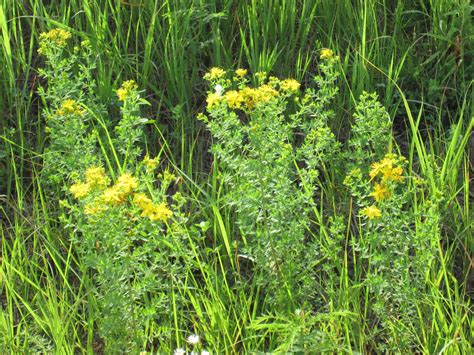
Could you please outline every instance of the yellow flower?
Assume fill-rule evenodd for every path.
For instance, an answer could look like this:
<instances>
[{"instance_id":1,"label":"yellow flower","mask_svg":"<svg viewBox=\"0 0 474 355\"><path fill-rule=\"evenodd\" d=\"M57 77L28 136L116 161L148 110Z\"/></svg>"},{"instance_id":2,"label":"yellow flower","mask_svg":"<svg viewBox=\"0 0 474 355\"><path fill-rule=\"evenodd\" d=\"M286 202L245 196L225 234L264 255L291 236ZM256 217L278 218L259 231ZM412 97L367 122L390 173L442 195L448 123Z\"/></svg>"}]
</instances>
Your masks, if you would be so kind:
<instances>
[{"instance_id":1,"label":"yellow flower","mask_svg":"<svg viewBox=\"0 0 474 355\"><path fill-rule=\"evenodd\" d=\"M147 197L144 193L137 193L135 194L134 195L133 202L141 208L144 209L148 206L152 204L152 203L151 199Z\"/></svg>"},{"instance_id":2,"label":"yellow flower","mask_svg":"<svg viewBox=\"0 0 474 355\"><path fill-rule=\"evenodd\" d=\"M232 90L227 92L224 96L225 101L226 101L229 108L240 108L242 103L244 102L244 98L240 92L238 91Z\"/></svg>"},{"instance_id":3,"label":"yellow flower","mask_svg":"<svg viewBox=\"0 0 474 355\"><path fill-rule=\"evenodd\" d=\"M263 85L261 85L257 90L257 94L258 98L257 101L262 102L266 102L270 100L272 98L278 96L278 93L274 88L267 84Z\"/></svg>"},{"instance_id":4,"label":"yellow flower","mask_svg":"<svg viewBox=\"0 0 474 355\"><path fill-rule=\"evenodd\" d=\"M129 173L125 173L119 177L117 181L116 186L118 189L126 194L128 194L134 190L138 187L138 183L137 179L130 174Z\"/></svg>"},{"instance_id":5,"label":"yellow flower","mask_svg":"<svg viewBox=\"0 0 474 355\"><path fill-rule=\"evenodd\" d=\"M102 199L105 203L116 204L120 204L124 202L129 194L135 190L138 186L138 180L130 174L126 173L119 177L115 185L105 190L102 195Z\"/></svg>"},{"instance_id":6,"label":"yellow flower","mask_svg":"<svg viewBox=\"0 0 474 355\"><path fill-rule=\"evenodd\" d=\"M114 186L107 189L103 192L101 196L102 200L104 203L108 203L114 205L123 203L125 200L126 194L125 194L119 190L116 186Z\"/></svg>"},{"instance_id":7,"label":"yellow flower","mask_svg":"<svg viewBox=\"0 0 474 355\"><path fill-rule=\"evenodd\" d=\"M138 89L138 85L136 84L134 80L129 80L124 82L123 82L122 86L117 90L117 94L120 101L125 101L130 95L130 93Z\"/></svg>"},{"instance_id":8,"label":"yellow flower","mask_svg":"<svg viewBox=\"0 0 474 355\"><path fill-rule=\"evenodd\" d=\"M89 194L91 186L87 183L79 182L77 182L70 187L70 191L74 196L76 198L80 198L78 199L85 197Z\"/></svg>"},{"instance_id":9,"label":"yellow flower","mask_svg":"<svg viewBox=\"0 0 474 355\"><path fill-rule=\"evenodd\" d=\"M160 203L162 204L156 205L152 204L148 205L144 208L142 213L141 216L143 217L147 217L152 221L161 221L165 222L173 215L172 211L168 209L165 203Z\"/></svg>"},{"instance_id":10,"label":"yellow flower","mask_svg":"<svg viewBox=\"0 0 474 355\"><path fill-rule=\"evenodd\" d=\"M363 215L367 216L370 219L377 218L381 216L381 210L375 206L373 205L365 208L361 211Z\"/></svg>"},{"instance_id":11,"label":"yellow flower","mask_svg":"<svg viewBox=\"0 0 474 355\"><path fill-rule=\"evenodd\" d=\"M290 92L294 92L298 91L300 87L300 83L294 79L286 79L281 82L280 86L282 90Z\"/></svg>"},{"instance_id":12,"label":"yellow flower","mask_svg":"<svg viewBox=\"0 0 474 355\"><path fill-rule=\"evenodd\" d=\"M209 72L204 75L204 79L209 80L215 80L220 78L224 76L226 73L223 69L216 67L212 67Z\"/></svg>"},{"instance_id":13,"label":"yellow flower","mask_svg":"<svg viewBox=\"0 0 474 355\"><path fill-rule=\"evenodd\" d=\"M384 180L390 180L394 181L399 182L403 181L404 177L402 176L403 172L403 169L400 167L391 168L393 167L388 168L388 167L382 170Z\"/></svg>"},{"instance_id":14,"label":"yellow flower","mask_svg":"<svg viewBox=\"0 0 474 355\"><path fill-rule=\"evenodd\" d=\"M334 55L333 51L332 50L327 48L323 48L320 53L320 59L329 59L333 57Z\"/></svg>"},{"instance_id":15,"label":"yellow flower","mask_svg":"<svg viewBox=\"0 0 474 355\"><path fill-rule=\"evenodd\" d=\"M87 169L85 173L86 181L91 187L91 188L96 187L104 187L108 185L109 181L106 175L105 176L105 171L103 167L99 166L95 166L97 167L91 167Z\"/></svg>"},{"instance_id":16,"label":"yellow flower","mask_svg":"<svg viewBox=\"0 0 474 355\"><path fill-rule=\"evenodd\" d=\"M371 170L369 173L370 177L373 178L375 177L384 171L388 169L392 169L394 163L393 159L389 157L386 157L379 162L373 163L371 166Z\"/></svg>"},{"instance_id":17,"label":"yellow flower","mask_svg":"<svg viewBox=\"0 0 474 355\"><path fill-rule=\"evenodd\" d=\"M151 169L155 169L159 163L157 157L156 157L152 159L148 157L148 154L143 160L144 165L148 168Z\"/></svg>"},{"instance_id":18,"label":"yellow flower","mask_svg":"<svg viewBox=\"0 0 474 355\"><path fill-rule=\"evenodd\" d=\"M374 191L370 194L375 198L376 201L384 200L382 199L388 198L391 196L391 192L387 189L387 187L382 184L376 183L374 187Z\"/></svg>"},{"instance_id":19,"label":"yellow flower","mask_svg":"<svg viewBox=\"0 0 474 355\"><path fill-rule=\"evenodd\" d=\"M371 165L371 170L369 174L372 179L380 174L382 175L382 180L385 181L392 180L390 181L400 182L404 180L403 173L403 168L399 166L394 166L396 162L392 155L387 155L384 159Z\"/></svg>"},{"instance_id":20,"label":"yellow flower","mask_svg":"<svg viewBox=\"0 0 474 355\"><path fill-rule=\"evenodd\" d=\"M69 114L74 114L81 117L84 115L84 111L81 107L75 100L71 99L68 99L64 100L61 106L55 113L59 116L63 116Z\"/></svg>"},{"instance_id":21,"label":"yellow flower","mask_svg":"<svg viewBox=\"0 0 474 355\"><path fill-rule=\"evenodd\" d=\"M162 203L158 205L153 204L152 200L143 193L136 193L134 196L133 202L142 209L141 217L148 217L152 221L158 221L158 220L166 222L172 215L172 211L168 209L165 203Z\"/></svg>"},{"instance_id":22,"label":"yellow flower","mask_svg":"<svg viewBox=\"0 0 474 355\"><path fill-rule=\"evenodd\" d=\"M45 54L50 45L53 44L59 47L63 47L66 45L66 41L71 37L71 33L67 31L58 28L49 31L49 32L40 34L40 47L38 50L38 54Z\"/></svg>"},{"instance_id":23,"label":"yellow flower","mask_svg":"<svg viewBox=\"0 0 474 355\"><path fill-rule=\"evenodd\" d=\"M256 89L248 87L244 87L240 92L242 97L243 97L245 105L247 108L251 108L255 105L256 101L255 99L257 91Z\"/></svg>"},{"instance_id":24,"label":"yellow flower","mask_svg":"<svg viewBox=\"0 0 474 355\"><path fill-rule=\"evenodd\" d=\"M211 108L217 105L222 101L223 97L216 93L213 93L209 94L206 100L207 104L207 108Z\"/></svg>"},{"instance_id":25,"label":"yellow flower","mask_svg":"<svg viewBox=\"0 0 474 355\"><path fill-rule=\"evenodd\" d=\"M246 75L247 75L247 69L244 69L240 68L236 70L235 73L236 76L242 78Z\"/></svg>"}]
</instances>

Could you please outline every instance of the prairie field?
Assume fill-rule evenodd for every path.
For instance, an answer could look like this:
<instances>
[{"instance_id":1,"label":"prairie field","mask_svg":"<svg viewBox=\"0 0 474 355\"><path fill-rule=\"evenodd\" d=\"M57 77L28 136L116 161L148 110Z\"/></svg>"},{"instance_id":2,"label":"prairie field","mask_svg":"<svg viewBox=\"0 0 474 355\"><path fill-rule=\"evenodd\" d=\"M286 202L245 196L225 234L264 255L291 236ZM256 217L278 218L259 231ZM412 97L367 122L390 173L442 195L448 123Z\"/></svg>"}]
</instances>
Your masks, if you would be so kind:
<instances>
[{"instance_id":1,"label":"prairie field","mask_svg":"<svg viewBox=\"0 0 474 355\"><path fill-rule=\"evenodd\" d=\"M0 0L0 353L5 354L385 354L471 354L474 342L474 214L472 209L474 161L474 7L469 0L246 0Z\"/></svg>"}]
</instances>

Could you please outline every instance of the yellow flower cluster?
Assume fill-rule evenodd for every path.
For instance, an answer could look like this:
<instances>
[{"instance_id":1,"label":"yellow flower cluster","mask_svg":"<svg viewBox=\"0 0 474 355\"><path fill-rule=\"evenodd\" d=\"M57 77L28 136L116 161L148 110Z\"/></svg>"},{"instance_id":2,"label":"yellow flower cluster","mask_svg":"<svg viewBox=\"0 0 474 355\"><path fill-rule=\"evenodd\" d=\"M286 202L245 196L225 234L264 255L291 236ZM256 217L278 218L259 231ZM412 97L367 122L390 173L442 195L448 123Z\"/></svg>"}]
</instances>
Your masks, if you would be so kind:
<instances>
[{"instance_id":1,"label":"yellow flower cluster","mask_svg":"<svg viewBox=\"0 0 474 355\"><path fill-rule=\"evenodd\" d=\"M161 221L166 222L172 215L172 210L168 209L165 203L162 203L158 205L154 204L145 194L141 193L136 193L133 200L136 205L142 210L141 217L148 217L152 221Z\"/></svg>"},{"instance_id":2,"label":"yellow flower cluster","mask_svg":"<svg viewBox=\"0 0 474 355\"><path fill-rule=\"evenodd\" d=\"M86 197L89 193L91 189L90 185L86 183L82 182L80 182L73 184L70 188L70 192L72 193L74 197L80 199Z\"/></svg>"},{"instance_id":3,"label":"yellow flower cluster","mask_svg":"<svg viewBox=\"0 0 474 355\"><path fill-rule=\"evenodd\" d=\"M81 181L74 184L70 187L70 191L74 197L80 199L86 197L90 193L92 189L97 188L104 188L108 185L109 181L108 177L106 176L104 168L99 166L95 166L86 170L85 176L86 178L85 182Z\"/></svg>"},{"instance_id":4,"label":"yellow flower cluster","mask_svg":"<svg viewBox=\"0 0 474 355\"><path fill-rule=\"evenodd\" d=\"M226 73L226 71L222 69L217 67L214 67L210 69L209 72L204 75L204 79L207 80L214 80L222 78Z\"/></svg>"},{"instance_id":5,"label":"yellow flower cluster","mask_svg":"<svg viewBox=\"0 0 474 355\"><path fill-rule=\"evenodd\" d=\"M209 94L206 100L208 109L218 105L223 100L223 96L222 96L217 93L212 93L210 94Z\"/></svg>"},{"instance_id":6,"label":"yellow flower cluster","mask_svg":"<svg viewBox=\"0 0 474 355\"><path fill-rule=\"evenodd\" d=\"M118 178L117 182L113 186L106 189L103 193L101 197L103 202L115 205L123 203L130 194L138 187L138 180L129 173L125 173Z\"/></svg>"},{"instance_id":7,"label":"yellow flower cluster","mask_svg":"<svg viewBox=\"0 0 474 355\"><path fill-rule=\"evenodd\" d=\"M64 47L66 44L68 39L71 38L71 33L67 31L58 28L49 31L49 32L40 34L40 47L38 50L38 54L45 54L50 45L53 44L59 47Z\"/></svg>"},{"instance_id":8,"label":"yellow flower cluster","mask_svg":"<svg viewBox=\"0 0 474 355\"><path fill-rule=\"evenodd\" d=\"M159 162L157 158L158 157L156 157L152 159L147 154L143 160L143 164L149 169L154 169L158 166Z\"/></svg>"},{"instance_id":9,"label":"yellow flower cluster","mask_svg":"<svg viewBox=\"0 0 474 355\"><path fill-rule=\"evenodd\" d=\"M234 90L232 90L225 93L224 99L226 102L229 108L241 108L241 107L244 102L244 98L242 94L238 91Z\"/></svg>"},{"instance_id":10,"label":"yellow flower cluster","mask_svg":"<svg viewBox=\"0 0 474 355\"><path fill-rule=\"evenodd\" d=\"M330 59L334 57L334 53L331 49L325 48L323 48L320 53L320 59Z\"/></svg>"},{"instance_id":11,"label":"yellow flower cluster","mask_svg":"<svg viewBox=\"0 0 474 355\"><path fill-rule=\"evenodd\" d=\"M377 207L374 205L372 205L365 208L361 211L363 215L367 216L370 220L371 219L377 218L381 216L381 210Z\"/></svg>"},{"instance_id":12,"label":"yellow flower cluster","mask_svg":"<svg viewBox=\"0 0 474 355\"><path fill-rule=\"evenodd\" d=\"M284 79L280 84L280 88L285 91L292 92L297 92L299 89L300 88L300 84L297 80L293 79Z\"/></svg>"},{"instance_id":13,"label":"yellow flower cluster","mask_svg":"<svg viewBox=\"0 0 474 355\"><path fill-rule=\"evenodd\" d=\"M240 78L243 78L246 74L247 76L247 70L245 69L240 68L235 71L235 75Z\"/></svg>"},{"instance_id":14,"label":"yellow flower cluster","mask_svg":"<svg viewBox=\"0 0 474 355\"><path fill-rule=\"evenodd\" d=\"M392 193L390 189L393 183L398 183L404 181L403 172L403 168L399 165L403 162L404 158L395 156L396 155L388 154L381 160L373 164L369 173L371 179L380 178L380 180L374 184L374 189L370 195L378 202L391 197ZM381 217L382 212L377 206L373 205L365 208L360 212L370 219Z\"/></svg>"},{"instance_id":15,"label":"yellow flower cluster","mask_svg":"<svg viewBox=\"0 0 474 355\"><path fill-rule=\"evenodd\" d=\"M109 184L109 180L105 173L105 171L103 167L99 166L95 166L88 169L87 169L85 173L86 181L91 187L96 188L101 188L106 186Z\"/></svg>"},{"instance_id":16,"label":"yellow flower cluster","mask_svg":"<svg viewBox=\"0 0 474 355\"><path fill-rule=\"evenodd\" d=\"M382 181L389 181L402 182L404 178L402 174L403 174L403 168L399 166L396 166L397 161L392 155L388 155L379 162L372 164L370 173L369 174L372 179L376 177L382 175Z\"/></svg>"},{"instance_id":17,"label":"yellow flower cluster","mask_svg":"<svg viewBox=\"0 0 474 355\"><path fill-rule=\"evenodd\" d=\"M371 193L371 197L372 195L376 201L380 201L391 196L391 193L389 189L382 183L383 184L376 183L374 187L374 191Z\"/></svg>"},{"instance_id":18,"label":"yellow flower cluster","mask_svg":"<svg viewBox=\"0 0 474 355\"><path fill-rule=\"evenodd\" d=\"M246 87L240 90L233 90L229 91L222 96L217 93L211 93L207 98L207 107L211 108L222 102L225 102L229 108L241 108L244 106L248 109L255 107L258 103L267 102L271 99L279 95L278 91L274 89L271 85L265 84L257 88Z\"/></svg>"},{"instance_id":19,"label":"yellow flower cluster","mask_svg":"<svg viewBox=\"0 0 474 355\"><path fill-rule=\"evenodd\" d=\"M267 102L273 98L279 96L278 86L282 92L295 93L299 90L301 85L297 80L289 78L281 81L275 77L270 77L267 82L262 84L256 88L252 87L242 87L238 90L230 90L224 93L222 87L218 84L219 90L209 93L206 99L208 109L215 107L224 102L230 109L251 109L261 102ZM223 77L226 73L223 69L217 68L213 68L203 77L208 80L214 80ZM247 74L247 70L239 68L235 72L234 80L243 78ZM260 83L264 82L267 77L267 72L258 72L255 75Z\"/></svg>"},{"instance_id":20,"label":"yellow flower cluster","mask_svg":"<svg viewBox=\"0 0 474 355\"><path fill-rule=\"evenodd\" d=\"M118 97L120 101L124 101L129 97L131 92L137 90L138 86L134 80L130 80L123 82L122 86L116 91Z\"/></svg>"},{"instance_id":21,"label":"yellow flower cluster","mask_svg":"<svg viewBox=\"0 0 474 355\"><path fill-rule=\"evenodd\" d=\"M84 111L82 108L75 100L71 99L67 99L65 100L64 100L61 106L55 113L59 116L72 115L76 115L82 117L84 116Z\"/></svg>"},{"instance_id":22,"label":"yellow flower cluster","mask_svg":"<svg viewBox=\"0 0 474 355\"><path fill-rule=\"evenodd\" d=\"M138 188L138 180L129 173L124 173L119 177L114 185L107 187L110 181L105 172L104 168L99 166L94 166L87 169L85 173L85 180L77 182L70 187L70 192L78 199L82 199L90 195L95 191L100 193L93 195L84 206L84 213L87 215L96 215L106 210L111 206L116 206L125 203L129 196L133 196L133 203L137 205L141 210L141 216L149 218L152 221L161 221L166 222L173 214L165 203L154 204L151 199L143 193L134 193ZM156 167L157 159L152 159L145 157L143 161L144 165L148 167ZM174 177L173 175L165 172L163 179Z\"/></svg>"}]
</instances>

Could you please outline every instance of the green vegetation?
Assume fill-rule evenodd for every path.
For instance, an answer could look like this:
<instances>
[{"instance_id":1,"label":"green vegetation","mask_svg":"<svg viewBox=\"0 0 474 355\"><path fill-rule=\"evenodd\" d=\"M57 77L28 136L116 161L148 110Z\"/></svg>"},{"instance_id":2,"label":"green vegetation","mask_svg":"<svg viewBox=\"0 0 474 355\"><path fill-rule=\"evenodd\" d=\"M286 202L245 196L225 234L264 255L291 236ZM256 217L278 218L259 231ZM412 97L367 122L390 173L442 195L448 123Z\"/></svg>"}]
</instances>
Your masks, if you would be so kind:
<instances>
[{"instance_id":1,"label":"green vegetation","mask_svg":"<svg viewBox=\"0 0 474 355\"><path fill-rule=\"evenodd\" d=\"M395 2L391 1L324 1L266 0L244 1L0 0L0 225L0 349L2 353L181 353L261 353L469 353L474 342L472 265L474 252L472 198L474 102L474 8L468 0Z\"/></svg>"}]
</instances>

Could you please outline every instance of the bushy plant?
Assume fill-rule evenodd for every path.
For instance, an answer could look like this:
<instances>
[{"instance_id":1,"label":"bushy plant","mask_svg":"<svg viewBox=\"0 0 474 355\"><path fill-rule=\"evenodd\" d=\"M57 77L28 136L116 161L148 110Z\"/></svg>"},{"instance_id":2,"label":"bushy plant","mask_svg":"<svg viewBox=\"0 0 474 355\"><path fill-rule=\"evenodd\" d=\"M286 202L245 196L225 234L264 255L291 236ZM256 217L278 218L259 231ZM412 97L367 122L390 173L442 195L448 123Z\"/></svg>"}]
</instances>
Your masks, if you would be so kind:
<instances>
[{"instance_id":1,"label":"bushy plant","mask_svg":"<svg viewBox=\"0 0 474 355\"><path fill-rule=\"evenodd\" d=\"M212 88L207 97L208 117L201 115L215 140L212 150L222 167L222 182L229 187L228 202L235 209L242 242L239 252L255 262L255 275L267 293L267 301L274 306L291 309L315 299L314 268L318 258L318 244L308 231L313 227L310 222L310 216L315 205L315 191L319 170L330 158L338 155L339 145L328 126L328 120L332 115L327 105L338 90L334 85L336 74L334 68L337 58L329 49L321 53L323 62L321 68L324 75L314 78L319 87L318 91L309 88L301 98L300 85L295 79L281 80L262 72L256 73L254 80L257 86L250 86L245 69L237 69L231 78L222 68L212 68L205 76Z\"/></svg>"},{"instance_id":2,"label":"bushy plant","mask_svg":"<svg viewBox=\"0 0 474 355\"><path fill-rule=\"evenodd\" d=\"M68 55L65 45L71 34L61 30L54 30L42 36L40 53L46 56L47 69L41 71L48 82L48 89L41 92L47 104L45 111L50 142L45 154L45 176L55 188L59 187L69 192L61 204L64 209L61 221L70 232L70 238L84 267L83 273L91 275L90 299L97 305L96 319L99 335L103 339L106 353L137 352L146 347L150 324L171 322L171 303L180 308L180 300L169 299L173 289L182 283L187 267L185 215L179 211L186 200L178 193L169 196L167 192L176 178L167 169L157 176L158 158L140 158L143 149L139 145L143 135L143 125L148 121L140 116L140 106L147 103L140 96L136 83L131 80L125 82L116 92L121 103L121 119L114 129L116 135L110 132L111 122L104 122L95 99L91 99L94 82L91 78L92 65L82 65L91 61L87 43L82 45L86 49L75 49L72 56ZM93 129L98 122L103 130ZM168 338L170 333L163 332Z\"/></svg>"}]
</instances>

